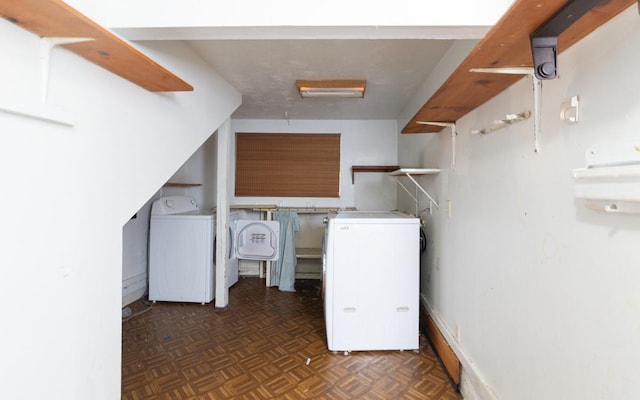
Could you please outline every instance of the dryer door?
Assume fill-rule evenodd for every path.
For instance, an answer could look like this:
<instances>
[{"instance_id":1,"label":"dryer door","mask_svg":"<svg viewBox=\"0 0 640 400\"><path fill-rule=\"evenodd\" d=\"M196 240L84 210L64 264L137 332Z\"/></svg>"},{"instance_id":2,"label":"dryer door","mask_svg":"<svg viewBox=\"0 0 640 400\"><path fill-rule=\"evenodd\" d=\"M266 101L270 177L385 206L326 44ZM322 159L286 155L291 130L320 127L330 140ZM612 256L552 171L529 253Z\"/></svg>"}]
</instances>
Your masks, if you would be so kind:
<instances>
[{"instance_id":1,"label":"dryer door","mask_svg":"<svg viewBox=\"0 0 640 400\"><path fill-rule=\"evenodd\" d=\"M279 235L280 225L278 221L239 220L236 220L236 238L235 242L236 246L236 254L238 259L270 261L276 261L279 257Z\"/></svg>"}]
</instances>

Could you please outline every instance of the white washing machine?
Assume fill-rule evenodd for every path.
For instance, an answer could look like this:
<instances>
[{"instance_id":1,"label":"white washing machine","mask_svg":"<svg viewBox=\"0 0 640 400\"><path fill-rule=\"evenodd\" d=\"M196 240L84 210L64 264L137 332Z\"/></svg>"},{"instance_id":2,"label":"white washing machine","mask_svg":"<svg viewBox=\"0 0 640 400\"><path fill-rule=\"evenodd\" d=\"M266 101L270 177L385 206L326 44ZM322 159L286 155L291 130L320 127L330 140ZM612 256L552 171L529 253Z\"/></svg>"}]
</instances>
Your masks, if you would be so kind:
<instances>
[{"instance_id":1,"label":"white washing machine","mask_svg":"<svg viewBox=\"0 0 640 400\"><path fill-rule=\"evenodd\" d=\"M215 210L200 210L195 200L187 196L170 196L158 199L152 204L149 240L149 300L154 301L194 302L203 304L211 302L215 296L215 255L216 215ZM227 287L233 285L238 280L238 264L230 239L228 256ZM230 217L237 217L235 212Z\"/></svg>"}]
</instances>

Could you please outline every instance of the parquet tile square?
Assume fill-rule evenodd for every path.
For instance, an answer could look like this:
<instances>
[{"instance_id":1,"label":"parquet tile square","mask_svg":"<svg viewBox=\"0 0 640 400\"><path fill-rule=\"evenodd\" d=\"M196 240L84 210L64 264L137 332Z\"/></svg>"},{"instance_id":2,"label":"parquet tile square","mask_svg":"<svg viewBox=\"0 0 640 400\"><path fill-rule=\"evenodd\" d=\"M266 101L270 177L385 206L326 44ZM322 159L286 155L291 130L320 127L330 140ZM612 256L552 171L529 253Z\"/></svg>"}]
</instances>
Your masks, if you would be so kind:
<instances>
[{"instance_id":1,"label":"parquet tile square","mask_svg":"<svg viewBox=\"0 0 640 400\"><path fill-rule=\"evenodd\" d=\"M259 278L242 278L230 291L230 304L226 311L216 311L212 305L177 303L157 303L150 310L123 323L122 350L122 400L173 399L246 399L250 400L277 399L434 399L457 400L462 398L452 387L433 351L422 336L419 351L352 352L348 356L327 351L322 302L318 295L319 281L298 281L296 293L281 292L276 288L266 288ZM142 301L131 305L134 312L145 307Z\"/></svg>"}]
</instances>

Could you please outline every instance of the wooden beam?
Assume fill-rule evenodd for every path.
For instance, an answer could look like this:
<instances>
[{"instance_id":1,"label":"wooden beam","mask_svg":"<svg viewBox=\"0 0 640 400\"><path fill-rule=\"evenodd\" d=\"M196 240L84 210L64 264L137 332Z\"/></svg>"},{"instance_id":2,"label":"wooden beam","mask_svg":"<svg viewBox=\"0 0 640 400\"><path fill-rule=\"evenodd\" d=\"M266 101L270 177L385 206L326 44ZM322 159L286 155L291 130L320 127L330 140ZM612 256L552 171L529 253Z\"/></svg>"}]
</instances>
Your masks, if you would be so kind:
<instances>
[{"instance_id":1,"label":"wooden beam","mask_svg":"<svg viewBox=\"0 0 640 400\"><path fill-rule=\"evenodd\" d=\"M427 101L403 129L401 133L424 133L441 131L442 127L417 124L417 121L435 121L448 122L455 121L489 100L522 78L522 75L512 75L470 72L470 68L484 68L533 66L529 35L556 13L566 4L568 0L517 0L497 23L477 45L435 93ZM558 51L562 52L611 19L635 3L637 0L608 0L599 4L563 32L558 38Z\"/></svg>"},{"instance_id":2,"label":"wooden beam","mask_svg":"<svg viewBox=\"0 0 640 400\"><path fill-rule=\"evenodd\" d=\"M190 91L194 88L175 75L158 64L122 39L85 16L60 0L5 0L0 3L0 16L9 21L41 37L57 37L90 38L95 40L87 42L63 45L67 49L88 60L134 83L151 91Z\"/></svg>"}]
</instances>

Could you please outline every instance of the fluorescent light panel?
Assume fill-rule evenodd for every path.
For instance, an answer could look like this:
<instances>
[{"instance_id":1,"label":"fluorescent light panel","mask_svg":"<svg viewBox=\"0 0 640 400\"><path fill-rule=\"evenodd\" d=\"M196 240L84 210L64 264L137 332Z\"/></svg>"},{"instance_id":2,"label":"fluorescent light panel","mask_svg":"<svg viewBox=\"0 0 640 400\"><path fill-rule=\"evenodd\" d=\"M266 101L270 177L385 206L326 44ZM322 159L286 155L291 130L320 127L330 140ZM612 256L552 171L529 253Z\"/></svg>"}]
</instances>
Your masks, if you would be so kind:
<instances>
[{"instance_id":1,"label":"fluorescent light panel","mask_svg":"<svg viewBox=\"0 0 640 400\"><path fill-rule=\"evenodd\" d=\"M366 86L366 80L296 80L296 86L302 98L320 97L331 98L331 97L348 98L363 98Z\"/></svg>"}]
</instances>

